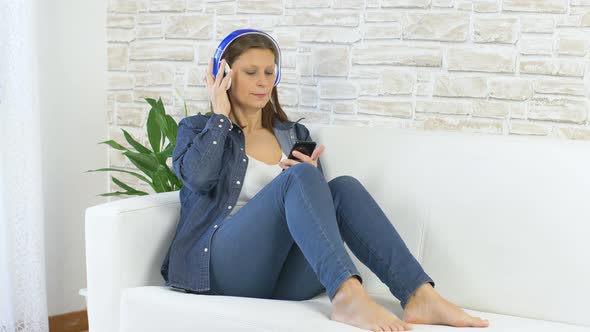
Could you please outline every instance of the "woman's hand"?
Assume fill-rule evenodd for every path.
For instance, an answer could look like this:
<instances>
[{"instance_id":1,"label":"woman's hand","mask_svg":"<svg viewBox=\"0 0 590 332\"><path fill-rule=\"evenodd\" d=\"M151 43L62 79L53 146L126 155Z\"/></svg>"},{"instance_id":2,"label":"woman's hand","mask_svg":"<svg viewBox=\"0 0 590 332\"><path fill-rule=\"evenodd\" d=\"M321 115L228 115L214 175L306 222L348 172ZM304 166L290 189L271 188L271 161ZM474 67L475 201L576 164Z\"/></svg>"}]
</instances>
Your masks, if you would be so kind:
<instances>
[{"instance_id":1,"label":"woman's hand","mask_svg":"<svg viewBox=\"0 0 590 332\"><path fill-rule=\"evenodd\" d=\"M225 78L223 75L225 70L226 62L224 58L221 62L221 65L215 78L213 76L213 58L211 58L209 64L207 72L203 80L208 90L209 97L212 104L213 112L219 114L225 114L228 118L231 111L231 106L227 95L227 91L226 87L228 83L229 79L233 77L233 72L230 70Z\"/></svg>"},{"instance_id":2,"label":"woman's hand","mask_svg":"<svg viewBox=\"0 0 590 332\"><path fill-rule=\"evenodd\" d=\"M317 161L320 155L325 149L325 145L321 145L313 151L311 157L304 154L296 150L292 154L303 162L309 163L317 167ZM301 162L291 159L284 159L280 161L279 166L284 170L296 164Z\"/></svg>"}]
</instances>

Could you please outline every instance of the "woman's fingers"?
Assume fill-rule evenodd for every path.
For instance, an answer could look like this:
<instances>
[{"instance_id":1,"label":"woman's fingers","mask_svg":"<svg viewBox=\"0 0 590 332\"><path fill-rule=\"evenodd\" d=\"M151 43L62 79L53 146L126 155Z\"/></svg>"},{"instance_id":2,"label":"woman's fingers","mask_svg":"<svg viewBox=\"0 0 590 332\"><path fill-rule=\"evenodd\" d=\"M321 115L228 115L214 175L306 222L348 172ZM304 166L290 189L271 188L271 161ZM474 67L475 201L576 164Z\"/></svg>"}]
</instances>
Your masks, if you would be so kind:
<instances>
[{"instance_id":1,"label":"woman's fingers","mask_svg":"<svg viewBox=\"0 0 590 332\"><path fill-rule=\"evenodd\" d=\"M212 70L213 66L213 58L210 58L210 59L207 71L205 74L204 79L205 85L206 83L207 88L211 88L209 87L212 86L213 82Z\"/></svg>"},{"instance_id":2,"label":"woman's fingers","mask_svg":"<svg viewBox=\"0 0 590 332\"><path fill-rule=\"evenodd\" d=\"M314 149L313 153L312 153L311 157L299 151L294 151L293 154L299 159L305 162L312 162L317 161L321 153L325 150L325 147L326 146L322 145L318 148Z\"/></svg>"},{"instance_id":3,"label":"woman's fingers","mask_svg":"<svg viewBox=\"0 0 590 332\"><path fill-rule=\"evenodd\" d=\"M233 75L231 69L225 77L223 77L226 64L225 58L221 61L221 65L214 79L212 72L213 66L213 58L210 58L208 68L203 80L207 88L210 90L213 88L222 87L226 89L229 80Z\"/></svg>"},{"instance_id":4,"label":"woman's fingers","mask_svg":"<svg viewBox=\"0 0 590 332\"><path fill-rule=\"evenodd\" d=\"M317 160L321 153L325 150L325 146L324 145L320 145L318 148L314 149L314 150L311 157L312 160Z\"/></svg>"},{"instance_id":5,"label":"woman's fingers","mask_svg":"<svg viewBox=\"0 0 590 332\"><path fill-rule=\"evenodd\" d=\"M206 73L206 76L204 77L208 78L211 75L213 67L213 58L210 58L209 64L208 65L208 69Z\"/></svg>"},{"instance_id":6,"label":"woman's fingers","mask_svg":"<svg viewBox=\"0 0 590 332\"><path fill-rule=\"evenodd\" d=\"M279 166L285 169L299 163L300 162L290 159L284 159L280 161Z\"/></svg>"},{"instance_id":7,"label":"woman's fingers","mask_svg":"<svg viewBox=\"0 0 590 332\"><path fill-rule=\"evenodd\" d=\"M312 161L310 157L299 151L295 150L294 152L293 150L293 155L299 159L300 160L304 162L308 162Z\"/></svg>"}]
</instances>

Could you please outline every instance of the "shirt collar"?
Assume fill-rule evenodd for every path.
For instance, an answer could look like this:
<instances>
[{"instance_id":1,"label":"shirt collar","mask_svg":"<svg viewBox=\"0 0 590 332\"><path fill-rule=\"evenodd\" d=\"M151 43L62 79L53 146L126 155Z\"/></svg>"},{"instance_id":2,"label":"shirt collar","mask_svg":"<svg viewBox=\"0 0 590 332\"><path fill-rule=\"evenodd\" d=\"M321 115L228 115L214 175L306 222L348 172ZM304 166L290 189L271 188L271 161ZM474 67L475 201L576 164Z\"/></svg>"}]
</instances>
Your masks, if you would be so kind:
<instances>
[{"instance_id":1,"label":"shirt collar","mask_svg":"<svg viewBox=\"0 0 590 332\"><path fill-rule=\"evenodd\" d=\"M273 127L279 129L283 130L290 129L295 126L295 124L302 120L303 119L305 119L305 117L301 118L294 122L289 120L283 121L279 120L276 116L273 121Z\"/></svg>"}]
</instances>

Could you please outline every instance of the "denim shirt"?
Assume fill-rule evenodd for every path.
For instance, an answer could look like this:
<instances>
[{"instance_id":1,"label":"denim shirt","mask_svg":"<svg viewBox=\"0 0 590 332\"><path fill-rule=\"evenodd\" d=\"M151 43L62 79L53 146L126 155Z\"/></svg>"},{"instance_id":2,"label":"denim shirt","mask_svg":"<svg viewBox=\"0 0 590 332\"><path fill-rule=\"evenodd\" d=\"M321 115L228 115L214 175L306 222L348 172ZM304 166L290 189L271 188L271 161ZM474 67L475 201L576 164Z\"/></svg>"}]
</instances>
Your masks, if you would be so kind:
<instances>
[{"instance_id":1,"label":"denim shirt","mask_svg":"<svg viewBox=\"0 0 590 332\"><path fill-rule=\"evenodd\" d=\"M182 119L179 124L176 145L172 155L174 172L184 184L179 193L181 205L180 215L175 234L161 267L161 273L168 286L181 290L192 292L205 292L210 290L209 268L211 239L220 225L226 218L237 203L243 183L249 160L245 150L245 137L240 127L223 114L211 113L207 115L200 114ZM288 156L295 141L311 141L309 130L297 121L281 121L275 118L273 124L273 131L284 153ZM318 169L323 173L319 158Z\"/></svg>"}]
</instances>

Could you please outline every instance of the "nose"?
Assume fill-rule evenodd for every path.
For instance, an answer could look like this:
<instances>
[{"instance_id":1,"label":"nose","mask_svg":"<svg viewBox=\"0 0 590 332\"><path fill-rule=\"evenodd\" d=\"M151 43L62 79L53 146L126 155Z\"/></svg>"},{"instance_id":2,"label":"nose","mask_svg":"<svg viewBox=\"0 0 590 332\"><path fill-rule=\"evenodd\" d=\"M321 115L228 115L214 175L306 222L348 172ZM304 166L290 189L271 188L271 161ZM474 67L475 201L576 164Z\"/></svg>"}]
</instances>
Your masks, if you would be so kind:
<instances>
[{"instance_id":1,"label":"nose","mask_svg":"<svg viewBox=\"0 0 590 332\"><path fill-rule=\"evenodd\" d=\"M257 81L257 85L262 87L268 85L270 81L268 78L263 75L261 76L259 76Z\"/></svg>"}]
</instances>

